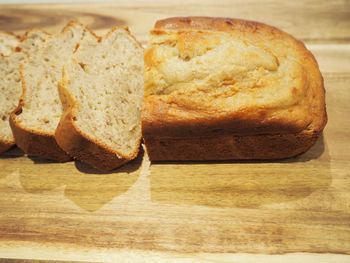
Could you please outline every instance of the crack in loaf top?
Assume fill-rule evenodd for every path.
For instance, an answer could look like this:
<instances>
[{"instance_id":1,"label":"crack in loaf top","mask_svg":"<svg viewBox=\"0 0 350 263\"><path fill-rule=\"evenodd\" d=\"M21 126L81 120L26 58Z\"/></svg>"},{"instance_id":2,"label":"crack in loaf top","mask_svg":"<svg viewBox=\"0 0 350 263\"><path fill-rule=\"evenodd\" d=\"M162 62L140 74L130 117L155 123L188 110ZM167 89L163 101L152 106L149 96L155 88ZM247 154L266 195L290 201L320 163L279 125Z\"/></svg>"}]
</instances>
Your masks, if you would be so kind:
<instances>
[{"instance_id":1,"label":"crack in loaf top","mask_svg":"<svg viewBox=\"0 0 350 263\"><path fill-rule=\"evenodd\" d=\"M323 126L313 120L324 105L315 99L323 90L323 81L314 58L301 42L276 28L255 22L240 20L218 18L192 17L190 18L172 18L158 21L151 33L150 44L145 54L145 90L144 123L152 119L154 129L159 123L171 127L173 122L179 127L189 127L195 125L212 127L226 123L226 128L237 133L294 133L315 126Z\"/></svg>"}]
</instances>

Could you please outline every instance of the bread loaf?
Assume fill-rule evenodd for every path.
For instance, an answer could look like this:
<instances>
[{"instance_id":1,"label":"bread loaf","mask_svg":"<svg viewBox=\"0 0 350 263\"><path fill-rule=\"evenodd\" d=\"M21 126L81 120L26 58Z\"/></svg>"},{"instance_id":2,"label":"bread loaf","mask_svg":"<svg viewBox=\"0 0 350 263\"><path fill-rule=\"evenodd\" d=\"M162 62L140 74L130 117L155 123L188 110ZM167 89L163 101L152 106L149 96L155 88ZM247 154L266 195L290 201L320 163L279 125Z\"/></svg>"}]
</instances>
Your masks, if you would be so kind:
<instances>
[{"instance_id":1,"label":"bread loaf","mask_svg":"<svg viewBox=\"0 0 350 263\"><path fill-rule=\"evenodd\" d=\"M200 17L166 19L157 22L150 35L150 42L145 54L145 95L142 116L143 137L151 160L214 160L237 159L277 159L295 156L308 150L315 142L327 122L323 79L315 59L302 43L286 33L276 28L256 22L233 19Z\"/></svg>"},{"instance_id":2,"label":"bread loaf","mask_svg":"<svg viewBox=\"0 0 350 263\"><path fill-rule=\"evenodd\" d=\"M9 122L10 113L15 109L18 104L22 91L21 83L20 80L19 67L21 63L26 63L30 54L37 51L44 43L47 39L48 35L44 32L37 30L32 30L28 32L20 39L15 36L8 34L0 33L0 51L5 55L0 55L0 74L2 75L0 85L0 90L1 94L0 99L0 154L16 144L13 137Z\"/></svg>"},{"instance_id":3,"label":"bread loaf","mask_svg":"<svg viewBox=\"0 0 350 263\"><path fill-rule=\"evenodd\" d=\"M125 28L114 28L97 43L87 45L83 43L74 55L72 61L65 66L63 72L63 78L59 86L59 91L64 111L56 131L56 139L59 146L75 158L102 170L111 170L136 157L139 150L141 137L141 104L143 93L143 49Z\"/></svg>"},{"instance_id":4,"label":"bread loaf","mask_svg":"<svg viewBox=\"0 0 350 263\"><path fill-rule=\"evenodd\" d=\"M96 37L83 26L75 22L70 22L62 31L61 33L54 36L41 48L36 52L31 54L28 61L21 66L21 79L23 91L18 107L15 112L11 114L10 123L16 143L23 151L29 155L37 156L57 161L68 161L72 158L56 144L54 133L62 113L62 107L58 93L58 82L61 78L63 65L69 60L82 42L89 41L96 41Z\"/></svg>"}]
</instances>

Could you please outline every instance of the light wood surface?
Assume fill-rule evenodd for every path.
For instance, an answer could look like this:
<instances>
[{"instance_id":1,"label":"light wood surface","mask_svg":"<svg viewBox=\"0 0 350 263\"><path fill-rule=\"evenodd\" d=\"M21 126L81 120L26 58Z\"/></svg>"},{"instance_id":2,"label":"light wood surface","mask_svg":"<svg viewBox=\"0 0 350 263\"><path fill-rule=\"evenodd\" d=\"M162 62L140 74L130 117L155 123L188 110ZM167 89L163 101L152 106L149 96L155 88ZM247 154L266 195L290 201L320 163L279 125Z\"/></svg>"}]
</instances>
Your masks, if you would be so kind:
<instances>
[{"instance_id":1,"label":"light wood surface","mask_svg":"<svg viewBox=\"0 0 350 263\"><path fill-rule=\"evenodd\" d=\"M311 150L298 158L277 162L244 162L151 164L144 153L136 160L120 169L108 174L98 172L78 162L59 164L23 156L17 148L0 157L0 257L3 261L25 259L50 260L103 262L154 262L158 261L183 262L258 262L350 262L350 205L350 91L348 87L350 82L350 1L268 1L264 2L258 1L169 1L149 2L133 0L94 5L14 5L0 6L0 29L21 33L31 27L39 27L55 33L70 19L77 18L98 32L103 34L110 26L126 24L142 43L146 43L147 33L157 19L179 15L204 15L234 17L258 20L279 27L305 41L308 47L316 56L325 80L329 120L323 136Z\"/></svg>"}]
</instances>

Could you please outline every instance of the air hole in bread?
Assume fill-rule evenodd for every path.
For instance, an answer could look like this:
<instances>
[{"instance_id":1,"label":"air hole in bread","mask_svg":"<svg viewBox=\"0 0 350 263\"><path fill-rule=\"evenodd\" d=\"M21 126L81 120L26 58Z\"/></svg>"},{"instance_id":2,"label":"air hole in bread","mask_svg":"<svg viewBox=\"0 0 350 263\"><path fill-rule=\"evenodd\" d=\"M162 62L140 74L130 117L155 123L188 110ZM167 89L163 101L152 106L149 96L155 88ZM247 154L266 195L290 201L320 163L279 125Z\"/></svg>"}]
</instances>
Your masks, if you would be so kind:
<instances>
[{"instance_id":1,"label":"air hole in bread","mask_svg":"<svg viewBox=\"0 0 350 263\"><path fill-rule=\"evenodd\" d=\"M86 65L85 64L80 62L81 63L78 63L83 70L85 71L85 67Z\"/></svg>"},{"instance_id":2,"label":"air hole in bread","mask_svg":"<svg viewBox=\"0 0 350 263\"><path fill-rule=\"evenodd\" d=\"M190 61L191 57L190 56L186 56L182 58L184 59L182 60L186 61Z\"/></svg>"}]
</instances>

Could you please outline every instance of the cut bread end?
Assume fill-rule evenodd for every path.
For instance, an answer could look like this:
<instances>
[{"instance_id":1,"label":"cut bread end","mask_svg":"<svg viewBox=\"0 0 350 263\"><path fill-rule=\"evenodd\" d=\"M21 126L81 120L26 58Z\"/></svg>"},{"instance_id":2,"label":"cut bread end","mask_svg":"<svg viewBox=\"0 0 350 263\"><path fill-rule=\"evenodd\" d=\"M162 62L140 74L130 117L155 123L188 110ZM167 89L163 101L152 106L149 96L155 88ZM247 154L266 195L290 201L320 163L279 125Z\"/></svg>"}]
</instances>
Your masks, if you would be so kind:
<instances>
[{"instance_id":1,"label":"cut bread end","mask_svg":"<svg viewBox=\"0 0 350 263\"><path fill-rule=\"evenodd\" d=\"M12 137L11 130L9 135L8 122L8 114L6 104L8 99L3 89L7 86L5 82L7 82L8 76L7 71L2 79L1 87L0 88L2 95L0 99L1 104L0 109L0 154L6 151L14 146L14 141ZM16 48L19 44L19 37L11 33L4 32L0 32L0 57L1 61L0 66L2 72L0 73L4 74L4 70L8 69L10 65L8 63L8 57L15 52Z\"/></svg>"},{"instance_id":2,"label":"cut bread end","mask_svg":"<svg viewBox=\"0 0 350 263\"><path fill-rule=\"evenodd\" d=\"M55 133L56 140L62 149L75 158L102 170L112 170L137 157L140 146L141 136L141 127L140 112L143 93L143 49L125 28L113 28L96 46L82 45L75 54L72 61L64 67L62 80L59 85L60 98L63 104L64 112Z\"/></svg>"}]
</instances>

